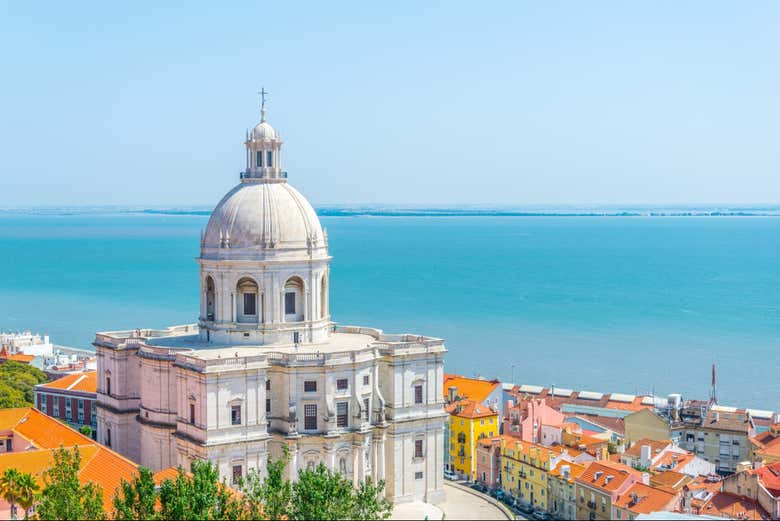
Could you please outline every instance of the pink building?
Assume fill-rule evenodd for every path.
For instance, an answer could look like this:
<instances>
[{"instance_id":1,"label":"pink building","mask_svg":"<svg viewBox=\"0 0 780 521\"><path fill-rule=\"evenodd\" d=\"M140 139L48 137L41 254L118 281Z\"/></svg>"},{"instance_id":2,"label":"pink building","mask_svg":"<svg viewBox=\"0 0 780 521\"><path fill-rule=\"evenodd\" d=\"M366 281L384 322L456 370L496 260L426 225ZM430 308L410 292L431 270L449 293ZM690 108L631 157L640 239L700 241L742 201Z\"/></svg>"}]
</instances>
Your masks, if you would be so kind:
<instances>
[{"instance_id":1,"label":"pink building","mask_svg":"<svg viewBox=\"0 0 780 521\"><path fill-rule=\"evenodd\" d=\"M500 472L501 437L494 437L492 438L484 438L478 441L476 451L476 481L481 482L491 489L499 488L501 483Z\"/></svg>"},{"instance_id":2,"label":"pink building","mask_svg":"<svg viewBox=\"0 0 780 521\"><path fill-rule=\"evenodd\" d=\"M544 399L532 398L523 399L521 398L516 405L510 400L507 404L507 412L503 420L503 434L519 438L524 442L535 443L542 443L542 425L558 425L565 422L564 414L546 404Z\"/></svg>"}]
</instances>

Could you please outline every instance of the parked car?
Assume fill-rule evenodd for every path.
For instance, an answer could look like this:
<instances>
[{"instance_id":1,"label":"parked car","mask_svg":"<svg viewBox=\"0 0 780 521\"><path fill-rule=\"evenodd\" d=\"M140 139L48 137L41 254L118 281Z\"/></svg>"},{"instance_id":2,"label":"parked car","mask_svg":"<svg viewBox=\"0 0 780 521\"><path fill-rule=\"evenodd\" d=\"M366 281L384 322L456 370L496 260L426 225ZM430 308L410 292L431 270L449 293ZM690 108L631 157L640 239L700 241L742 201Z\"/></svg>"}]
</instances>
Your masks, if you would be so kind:
<instances>
[{"instance_id":1,"label":"parked car","mask_svg":"<svg viewBox=\"0 0 780 521\"><path fill-rule=\"evenodd\" d=\"M524 514L528 515L533 514L535 510L531 505L526 502L522 501L518 501L516 505L517 509Z\"/></svg>"},{"instance_id":2,"label":"parked car","mask_svg":"<svg viewBox=\"0 0 780 521\"><path fill-rule=\"evenodd\" d=\"M539 521L551 521L553 520L553 516L547 512L539 509L536 509L531 515L532 518Z\"/></svg>"},{"instance_id":3,"label":"parked car","mask_svg":"<svg viewBox=\"0 0 780 521\"><path fill-rule=\"evenodd\" d=\"M444 470L444 478L450 480L456 480L459 478L458 477L456 473L450 470Z\"/></svg>"}]
</instances>

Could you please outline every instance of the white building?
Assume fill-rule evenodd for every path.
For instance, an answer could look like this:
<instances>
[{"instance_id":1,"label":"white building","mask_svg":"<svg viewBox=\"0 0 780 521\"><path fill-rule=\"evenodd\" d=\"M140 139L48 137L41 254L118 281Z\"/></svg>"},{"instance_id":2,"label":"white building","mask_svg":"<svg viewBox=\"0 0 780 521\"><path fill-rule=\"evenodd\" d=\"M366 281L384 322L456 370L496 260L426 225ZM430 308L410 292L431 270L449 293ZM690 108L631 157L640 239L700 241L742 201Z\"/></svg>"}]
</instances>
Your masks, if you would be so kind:
<instances>
[{"instance_id":1,"label":"white building","mask_svg":"<svg viewBox=\"0 0 780 521\"><path fill-rule=\"evenodd\" d=\"M98 440L154 471L180 464L186 468L194 458L208 459L218 465L221 476L232 480L256 468L262 473L269 457L281 457L285 446L289 451L288 471L293 479L299 469L322 463L356 481L369 477L386 480L388 497L397 502L418 500L435 503L443 499L444 435L443 385L444 341L416 335L386 335L374 328L337 327L330 321L328 238L309 202L287 183L287 173L281 170L281 137L265 120L265 108L260 122L246 137L246 167L240 183L218 203L201 238L200 273L201 306L198 324L171 327L164 330L141 330L98 333L95 340L98 362Z\"/></svg>"}]
</instances>

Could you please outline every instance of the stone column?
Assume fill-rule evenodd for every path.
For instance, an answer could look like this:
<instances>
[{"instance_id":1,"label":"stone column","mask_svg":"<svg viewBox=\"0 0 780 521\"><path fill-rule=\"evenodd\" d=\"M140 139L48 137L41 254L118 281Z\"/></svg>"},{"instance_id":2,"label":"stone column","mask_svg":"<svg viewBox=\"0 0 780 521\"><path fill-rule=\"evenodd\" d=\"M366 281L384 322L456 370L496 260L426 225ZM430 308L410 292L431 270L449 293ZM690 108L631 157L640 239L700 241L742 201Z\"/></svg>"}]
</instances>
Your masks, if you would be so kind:
<instances>
[{"instance_id":1,"label":"stone column","mask_svg":"<svg viewBox=\"0 0 780 521\"><path fill-rule=\"evenodd\" d=\"M362 445L353 445L353 486L357 488L359 481L359 477L360 467L362 460Z\"/></svg>"},{"instance_id":2,"label":"stone column","mask_svg":"<svg viewBox=\"0 0 780 521\"><path fill-rule=\"evenodd\" d=\"M262 313L263 312L262 305L262 294L258 287L258 291L256 295L256 305L257 323L260 324L263 322L263 318Z\"/></svg>"},{"instance_id":3,"label":"stone column","mask_svg":"<svg viewBox=\"0 0 780 521\"><path fill-rule=\"evenodd\" d=\"M233 323L237 322L237 303L236 292L232 291L234 292L231 292L231 317Z\"/></svg>"}]
</instances>

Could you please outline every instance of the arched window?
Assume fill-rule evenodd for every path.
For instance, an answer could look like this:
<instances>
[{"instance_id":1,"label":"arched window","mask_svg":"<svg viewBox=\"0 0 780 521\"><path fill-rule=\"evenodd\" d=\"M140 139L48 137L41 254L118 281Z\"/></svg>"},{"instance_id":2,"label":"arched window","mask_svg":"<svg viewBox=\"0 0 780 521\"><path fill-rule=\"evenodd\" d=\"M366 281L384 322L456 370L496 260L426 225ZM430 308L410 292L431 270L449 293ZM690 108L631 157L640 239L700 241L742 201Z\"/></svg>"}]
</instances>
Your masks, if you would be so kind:
<instances>
[{"instance_id":1,"label":"arched window","mask_svg":"<svg viewBox=\"0 0 780 521\"><path fill-rule=\"evenodd\" d=\"M211 276L207 276L206 281L206 289L205 293L206 305L206 320L211 321L215 320L215 287L214 282Z\"/></svg>"},{"instance_id":2,"label":"arched window","mask_svg":"<svg viewBox=\"0 0 780 521\"><path fill-rule=\"evenodd\" d=\"M257 322L260 311L259 300L259 292L257 283L250 278L244 277L238 281L237 287L236 316L238 322Z\"/></svg>"},{"instance_id":3,"label":"arched window","mask_svg":"<svg viewBox=\"0 0 780 521\"><path fill-rule=\"evenodd\" d=\"M327 276L323 274L321 281L320 296L320 318L326 318L327 314L327 301L328 295L327 280Z\"/></svg>"},{"instance_id":4,"label":"arched window","mask_svg":"<svg viewBox=\"0 0 780 521\"><path fill-rule=\"evenodd\" d=\"M291 277L285 284L283 299L284 314L286 322L298 322L304 320L304 301L303 297L304 291L304 285L302 280L298 277Z\"/></svg>"},{"instance_id":5,"label":"arched window","mask_svg":"<svg viewBox=\"0 0 780 521\"><path fill-rule=\"evenodd\" d=\"M346 476L347 472L346 458L342 457L339 460L339 472L342 476Z\"/></svg>"}]
</instances>

